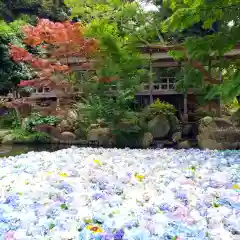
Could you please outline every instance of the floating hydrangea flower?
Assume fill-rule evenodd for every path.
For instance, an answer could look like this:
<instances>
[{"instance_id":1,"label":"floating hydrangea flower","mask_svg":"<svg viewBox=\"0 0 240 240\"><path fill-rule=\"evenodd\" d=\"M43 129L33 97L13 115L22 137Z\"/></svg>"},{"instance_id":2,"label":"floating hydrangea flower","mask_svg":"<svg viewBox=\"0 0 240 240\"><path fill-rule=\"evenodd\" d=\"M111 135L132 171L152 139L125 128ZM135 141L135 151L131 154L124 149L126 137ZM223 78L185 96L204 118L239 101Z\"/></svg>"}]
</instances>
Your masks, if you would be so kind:
<instances>
[{"instance_id":1,"label":"floating hydrangea flower","mask_svg":"<svg viewBox=\"0 0 240 240\"><path fill-rule=\"evenodd\" d=\"M93 162L98 165L101 166L102 164L102 162L100 160L96 159L94 159Z\"/></svg>"},{"instance_id":2,"label":"floating hydrangea flower","mask_svg":"<svg viewBox=\"0 0 240 240\"><path fill-rule=\"evenodd\" d=\"M105 196L103 193L94 193L92 197L93 197L94 200L102 199L106 197Z\"/></svg>"},{"instance_id":3,"label":"floating hydrangea flower","mask_svg":"<svg viewBox=\"0 0 240 240\"><path fill-rule=\"evenodd\" d=\"M114 233L114 240L122 240L124 236L124 230L122 229L118 230Z\"/></svg>"},{"instance_id":4,"label":"floating hydrangea flower","mask_svg":"<svg viewBox=\"0 0 240 240\"><path fill-rule=\"evenodd\" d=\"M67 174L69 173L62 172L58 173L59 176L64 177L64 178L70 176Z\"/></svg>"},{"instance_id":5,"label":"floating hydrangea flower","mask_svg":"<svg viewBox=\"0 0 240 240\"><path fill-rule=\"evenodd\" d=\"M137 180L141 182L144 180L145 176L141 174L135 173L134 175Z\"/></svg>"},{"instance_id":6,"label":"floating hydrangea flower","mask_svg":"<svg viewBox=\"0 0 240 240\"><path fill-rule=\"evenodd\" d=\"M14 236L14 232L12 231L10 231L4 234L4 240L16 240L16 238Z\"/></svg>"},{"instance_id":7,"label":"floating hydrangea flower","mask_svg":"<svg viewBox=\"0 0 240 240\"><path fill-rule=\"evenodd\" d=\"M237 161L240 157L240 152L229 152L227 157L218 151L182 150L163 149L155 150L107 149L78 148L75 147L51 153L45 152L37 153L31 152L27 154L5 159L0 162L6 162L0 169L0 176L8 176L1 179L1 184L6 187L5 195L0 202L0 240L6 232L14 231L16 239L38 239L40 235L44 239L53 239L70 238L78 240L128 240L139 239L143 240L178 239L208 240L205 232L209 232L209 236L220 240L223 232L232 235L239 229L238 220L240 214L239 193L239 181ZM185 177L186 166L189 166L189 176ZM221 234L214 236L215 232Z\"/></svg>"},{"instance_id":8,"label":"floating hydrangea flower","mask_svg":"<svg viewBox=\"0 0 240 240\"><path fill-rule=\"evenodd\" d=\"M103 233L104 232L103 229L96 225L90 225L86 226L86 229L90 230L91 232L98 233Z\"/></svg>"}]
</instances>

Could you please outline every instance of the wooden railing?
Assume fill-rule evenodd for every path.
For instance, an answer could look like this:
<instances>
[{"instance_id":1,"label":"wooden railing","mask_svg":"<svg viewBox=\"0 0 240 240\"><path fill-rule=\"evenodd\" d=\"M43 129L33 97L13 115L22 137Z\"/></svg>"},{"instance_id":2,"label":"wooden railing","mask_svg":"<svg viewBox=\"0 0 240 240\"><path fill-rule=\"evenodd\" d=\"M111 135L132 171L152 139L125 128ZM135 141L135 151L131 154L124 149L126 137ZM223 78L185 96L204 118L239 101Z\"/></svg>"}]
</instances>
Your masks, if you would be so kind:
<instances>
[{"instance_id":1,"label":"wooden railing","mask_svg":"<svg viewBox=\"0 0 240 240\"><path fill-rule=\"evenodd\" d=\"M164 91L162 92L169 91L175 91L176 89L176 78L174 77L162 77L158 79L160 80L157 84L156 82L152 83L152 86L150 83L146 83L142 84L141 88L140 89L141 92L155 92Z\"/></svg>"}]
</instances>

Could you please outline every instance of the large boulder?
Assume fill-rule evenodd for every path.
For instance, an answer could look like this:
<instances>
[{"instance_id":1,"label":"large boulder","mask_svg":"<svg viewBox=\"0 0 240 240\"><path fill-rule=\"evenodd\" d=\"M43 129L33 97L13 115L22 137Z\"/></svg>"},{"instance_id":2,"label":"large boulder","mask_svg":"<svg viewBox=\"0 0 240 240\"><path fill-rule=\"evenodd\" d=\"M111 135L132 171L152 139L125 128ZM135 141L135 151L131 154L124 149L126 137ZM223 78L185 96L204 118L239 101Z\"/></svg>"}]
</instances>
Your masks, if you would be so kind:
<instances>
[{"instance_id":1,"label":"large boulder","mask_svg":"<svg viewBox=\"0 0 240 240\"><path fill-rule=\"evenodd\" d=\"M157 115L159 116L156 116L151 120L148 122L148 128L154 139L163 138L167 136L168 136L169 133L171 128L170 124L166 116L162 115Z\"/></svg>"},{"instance_id":2,"label":"large boulder","mask_svg":"<svg viewBox=\"0 0 240 240\"><path fill-rule=\"evenodd\" d=\"M87 135L87 139L89 143L93 142L97 143L101 146L106 146L106 147L111 145L112 141L112 137L111 132L109 128L92 128L94 129L90 129Z\"/></svg>"},{"instance_id":3,"label":"large boulder","mask_svg":"<svg viewBox=\"0 0 240 240\"><path fill-rule=\"evenodd\" d=\"M228 119L220 118L216 118L206 117L202 119L201 119L199 123L199 134L197 137L199 147L205 149L205 148L212 149L217 149L221 150L228 149L239 149L240 147L240 128L238 128L232 123Z\"/></svg>"}]
</instances>

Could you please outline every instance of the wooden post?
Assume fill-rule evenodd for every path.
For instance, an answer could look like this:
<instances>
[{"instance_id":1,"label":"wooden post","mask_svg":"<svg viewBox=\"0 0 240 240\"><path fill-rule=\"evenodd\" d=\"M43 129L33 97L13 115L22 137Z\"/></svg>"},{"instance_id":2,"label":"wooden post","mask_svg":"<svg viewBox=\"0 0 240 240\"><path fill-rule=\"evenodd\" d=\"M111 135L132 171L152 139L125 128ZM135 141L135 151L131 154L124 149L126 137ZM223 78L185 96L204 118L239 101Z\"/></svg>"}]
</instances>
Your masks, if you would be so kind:
<instances>
[{"instance_id":1,"label":"wooden post","mask_svg":"<svg viewBox=\"0 0 240 240\"><path fill-rule=\"evenodd\" d=\"M222 98L218 97L217 102L217 107L216 111L217 117L221 117L222 115L221 103L221 99ZM222 70L220 66L219 73L219 75L220 85L222 81Z\"/></svg>"},{"instance_id":2,"label":"wooden post","mask_svg":"<svg viewBox=\"0 0 240 240\"><path fill-rule=\"evenodd\" d=\"M210 76L212 73L212 62L210 58L209 60L208 69ZM209 103L208 104L208 111L211 112L212 112L212 106L211 102Z\"/></svg>"},{"instance_id":3,"label":"wooden post","mask_svg":"<svg viewBox=\"0 0 240 240\"><path fill-rule=\"evenodd\" d=\"M153 74L152 59L152 54L150 51L150 77L149 81L150 93L150 104L154 103L153 102L153 97L152 93L153 85Z\"/></svg>"},{"instance_id":4,"label":"wooden post","mask_svg":"<svg viewBox=\"0 0 240 240\"><path fill-rule=\"evenodd\" d=\"M187 93L185 93L184 96L184 107L183 105L184 109L183 116L184 121L188 122L188 115L187 100Z\"/></svg>"}]
</instances>

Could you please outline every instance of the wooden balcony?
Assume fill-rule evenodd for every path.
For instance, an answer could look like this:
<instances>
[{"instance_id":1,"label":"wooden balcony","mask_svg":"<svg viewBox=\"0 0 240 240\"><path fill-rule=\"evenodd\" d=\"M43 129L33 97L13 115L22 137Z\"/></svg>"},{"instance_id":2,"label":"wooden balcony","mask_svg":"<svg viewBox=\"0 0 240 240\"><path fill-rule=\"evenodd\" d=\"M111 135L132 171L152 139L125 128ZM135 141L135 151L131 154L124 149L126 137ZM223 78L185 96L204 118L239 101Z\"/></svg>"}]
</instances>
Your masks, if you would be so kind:
<instances>
[{"instance_id":1,"label":"wooden balcony","mask_svg":"<svg viewBox=\"0 0 240 240\"><path fill-rule=\"evenodd\" d=\"M167 95L176 94L180 94L176 89L176 78L174 77L163 77L159 78L157 83L155 82L151 84L149 83L145 83L140 86L139 93L136 94L138 95L151 95L149 94L156 95Z\"/></svg>"},{"instance_id":2,"label":"wooden balcony","mask_svg":"<svg viewBox=\"0 0 240 240\"><path fill-rule=\"evenodd\" d=\"M52 98L59 98L59 97L63 98L67 97L66 98L81 94L82 94L82 90L80 89L70 89L66 88L58 91L59 90L53 90L49 88L44 88L42 89L34 89L34 90L27 99L35 99Z\"/></svg>"},{"instance_id":3,"label":"wooden balcony","mask_svg":"<svg viewBox=\"0 0 240 240\"><path fill-rule=\"evenodd\" d=\"M176 89L176 78L174 77L161 77L157 83L156 82L151 85L150 83L145 83L141 84L139 88L139 93L138 91L137 96L147 96L151 94L154 95L172 95L181 94ZM112 85L109 89L108 95L113 95L117 94L117 91L118 89L117 85Z\"/></svg>"}]
</instances>

